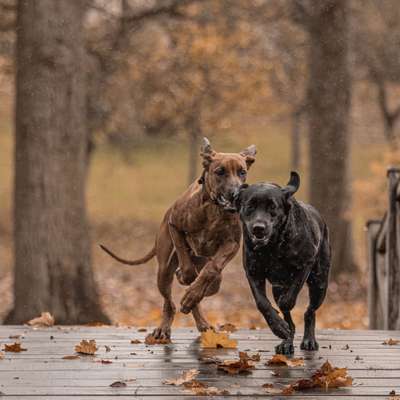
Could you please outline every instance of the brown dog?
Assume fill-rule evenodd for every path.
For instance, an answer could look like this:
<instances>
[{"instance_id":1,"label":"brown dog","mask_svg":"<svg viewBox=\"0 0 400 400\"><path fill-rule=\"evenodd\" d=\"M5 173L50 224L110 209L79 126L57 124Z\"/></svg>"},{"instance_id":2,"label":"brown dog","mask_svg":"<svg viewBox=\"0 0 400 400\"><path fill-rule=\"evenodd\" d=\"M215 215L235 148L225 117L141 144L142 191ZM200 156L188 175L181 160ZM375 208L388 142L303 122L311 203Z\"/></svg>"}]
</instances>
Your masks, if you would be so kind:
<instances>
[{"instance_id":1,"label":"brown dog","mask_svg":"<svg viewBox=\"0 0 400 400\"><path fill-rule=\"evenodd\" d=\"M240 186L245 182L248 169L255 160L256 149L253 144L240 153L218 153L213 150L208 139L204 138L201 155L203 159L203 172L201 178L187 189L167 211L161 224L153 249L143 258L133 261L123 260L101 245L102 249L120 262L130 265L142 264L157 256L159 266L157 279L159 291L164 298L163 316L161 324L152 334L157 338L169 338L176 307L172 302L171 288L175 272L179 282L185 285L190 285L181 301L181 311L188 314L191 310L199 331L204 331L210 327L200 310L199 303L206 296L210 296L218 292L221 281L221 273L225 266L237 253L240 245L241 229L239 218L233 203Z\"/></svg>"}]
</instances>

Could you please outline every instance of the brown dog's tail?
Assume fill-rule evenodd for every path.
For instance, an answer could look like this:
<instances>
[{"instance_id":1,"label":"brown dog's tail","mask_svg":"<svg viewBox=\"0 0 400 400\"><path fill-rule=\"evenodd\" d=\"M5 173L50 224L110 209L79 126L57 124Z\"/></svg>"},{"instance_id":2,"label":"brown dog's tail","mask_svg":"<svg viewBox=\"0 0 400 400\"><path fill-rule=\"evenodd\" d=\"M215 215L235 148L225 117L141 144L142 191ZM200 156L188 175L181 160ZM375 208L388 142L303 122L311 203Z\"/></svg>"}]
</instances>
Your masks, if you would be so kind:
<instances>
[{"instance_id":1,"label":"brown dog's tail","mask_svg":"<svg viewBox=\"0 0 400 400\"><path fill-rule=\"evenodd\" d=\"M146 263L156 255L156 247L154 244L154 246L148 254L141 258L136 260L131 260L133 261L123 259L119 257L103 245L100 244L100 247L107 253L112 257L121 263L129 265L138 265Z\"/></svg>"}]
</instances>

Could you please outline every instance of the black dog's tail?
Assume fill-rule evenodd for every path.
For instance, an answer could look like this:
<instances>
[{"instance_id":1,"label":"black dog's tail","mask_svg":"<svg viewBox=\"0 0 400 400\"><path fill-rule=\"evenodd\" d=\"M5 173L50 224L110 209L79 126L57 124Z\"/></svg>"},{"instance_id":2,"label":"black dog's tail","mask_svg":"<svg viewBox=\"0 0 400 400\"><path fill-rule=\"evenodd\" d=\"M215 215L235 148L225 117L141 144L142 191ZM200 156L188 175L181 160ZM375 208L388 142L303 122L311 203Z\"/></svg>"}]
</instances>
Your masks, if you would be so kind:
<instances>
[{"instance_id":1,"label":"black dog's tail","mask_svg":"<svg viewBox=\"0 0 400 400\"><path fill-rule=\"evenodd\" d=\"M121 263L129 265L138 265L146 263L156 255L156 246L154 245L150 252L143 257L139 259L135 260L126 260L114 254L113 252L103 245L99 244L100 248L112 257Z\"/></svg>"}]
</instances>

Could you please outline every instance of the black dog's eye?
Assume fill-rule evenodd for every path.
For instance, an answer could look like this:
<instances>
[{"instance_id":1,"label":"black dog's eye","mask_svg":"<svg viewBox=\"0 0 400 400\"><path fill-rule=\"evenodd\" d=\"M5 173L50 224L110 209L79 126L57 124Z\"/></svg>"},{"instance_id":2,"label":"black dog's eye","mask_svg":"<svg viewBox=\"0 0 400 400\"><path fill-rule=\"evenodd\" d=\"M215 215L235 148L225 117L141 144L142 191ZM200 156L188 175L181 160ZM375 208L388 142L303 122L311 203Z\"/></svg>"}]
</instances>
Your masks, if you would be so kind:
<instances>
[{"instance_id":1,"label":"black dog's eye","mask_svg":"<svg viewBox=\"0 0 400 400\"><path fill-rule=\"evenodd\" d=\"M223 176L225 173L225 169L223 167L219 167L221 168L218 168L214 171L216 175L221 176Z\"/></svg>"}]
</instances>

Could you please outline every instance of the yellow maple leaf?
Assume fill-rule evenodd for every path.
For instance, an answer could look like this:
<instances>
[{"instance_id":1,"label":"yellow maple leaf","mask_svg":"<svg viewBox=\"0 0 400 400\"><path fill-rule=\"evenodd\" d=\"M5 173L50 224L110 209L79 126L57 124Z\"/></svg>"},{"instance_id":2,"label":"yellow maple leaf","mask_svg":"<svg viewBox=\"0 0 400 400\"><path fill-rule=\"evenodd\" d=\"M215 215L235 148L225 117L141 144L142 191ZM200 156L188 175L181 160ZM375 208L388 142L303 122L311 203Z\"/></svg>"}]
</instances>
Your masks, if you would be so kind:
<instances>
[{"instance_id":1,"label":"yellow maple leaf","mask_svg":"<svg viewBox=\"0 0 400 400\"><path fill-rule=\"evenodd\" d=\"M237 348L237 340L229 339L229 334L225 332L216 332L210 329L205 332L202 332L201 337L201 344L202 348L230 348L232 349Z\"/></svg>"}]
</instances>

